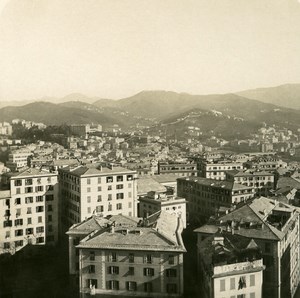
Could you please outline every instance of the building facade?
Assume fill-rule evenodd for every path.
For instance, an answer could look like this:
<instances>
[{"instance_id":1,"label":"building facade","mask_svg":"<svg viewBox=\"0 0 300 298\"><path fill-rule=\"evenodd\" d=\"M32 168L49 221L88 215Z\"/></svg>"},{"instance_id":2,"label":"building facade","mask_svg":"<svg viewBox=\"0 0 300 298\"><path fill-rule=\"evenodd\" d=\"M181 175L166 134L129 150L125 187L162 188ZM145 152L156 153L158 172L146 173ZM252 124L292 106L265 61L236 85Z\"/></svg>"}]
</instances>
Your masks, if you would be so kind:
<instances>
[{"instance_id":1,"label":"building facade","mask_svg":"<svg viewBox=\"0 0 300 298\"><path fill-rule=\"evenodd\" d=\"M111 166L110 168L103 167L95 164L82 165L75 167L69 167L58 169L59 174L60 194L62 206L62 223L67 230L71 225L82 221L94 214L102 216L121 214L131 216L137 215L137 192L136 179L137 175L135 171L131 171L124 168Z\"/></svg>"},{"instance_id":2,"label":"building facade","mask_svg":"<svg viewBox=\"0 0 300 298\"><path fill-rule=\"evenodd\" d=\"M46 244L55 244L58 239L58 227L59 223L58 216L58 187L57 174L30 168L11 177L9 194L1 199L2 219L2 227L0 230L0 239L1 253L7 252L14 253L26 245L31 244L41 245Z\"/></svg>"}]
</instances>

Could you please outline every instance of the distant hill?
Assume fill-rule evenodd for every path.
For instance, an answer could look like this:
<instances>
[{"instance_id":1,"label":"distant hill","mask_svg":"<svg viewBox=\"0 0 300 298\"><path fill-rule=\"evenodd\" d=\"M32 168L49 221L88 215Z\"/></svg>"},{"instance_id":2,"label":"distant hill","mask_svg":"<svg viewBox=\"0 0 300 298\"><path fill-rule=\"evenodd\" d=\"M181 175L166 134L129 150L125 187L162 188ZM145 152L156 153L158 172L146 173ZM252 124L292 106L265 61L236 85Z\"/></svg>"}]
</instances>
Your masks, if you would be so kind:
<instances>
[{"instance_id":1,"label":"distant hill","mask_svg":"<svg viewBox=\"0 0 300 298\"><path fill-rule=\"evenodd\" d=\"M81 104L76 103L72 105L67 103L58 105L46 102L35 102L23 106L13 107L7 107L0 109L0 119L3 121L10 121L17 118L37 122L42 122L48 125L57 125L65 123L68 124L74 124L97 123L104 125L109 125L118 124L123 126L125 125L124 120L108 115L104 113L100 113L94 110L90 110L86 109L80 107Z\"/></svg>"},{"instance_id":2,"label":"distant hill","mask_svg":"<svg viewBox=\"0 0 300 298\"><path fill-rule=\"evenodd\" d=\"M168 135L176 136L177 139L181 139L188 131L188 127L198 127L203 137L211 136L212 135L230 140L230 139L241 138L245 138L250 136L250 134L255 133L261 125L259 122L243 120L242 118L225 115L220 112L198 109L193 109L182 113L176 115L178 116L173 116L163 121L158 125L151 128L152 131L157 131L162 130Z\"/></svg>"},{"instance_id":3,"label":"distant hill","mask_svg":"<svg viewBox=\"0 0 300 298\"><path fill-rule=\"evenodd\" d=\"M286 84L281 86L266 88L262 88L247 90L236 93L236 94L252 99L258 100L267 103L271 103L279 106L286 107L294 109L300 109L300 84Z\"/></svg>"}]
</instances>

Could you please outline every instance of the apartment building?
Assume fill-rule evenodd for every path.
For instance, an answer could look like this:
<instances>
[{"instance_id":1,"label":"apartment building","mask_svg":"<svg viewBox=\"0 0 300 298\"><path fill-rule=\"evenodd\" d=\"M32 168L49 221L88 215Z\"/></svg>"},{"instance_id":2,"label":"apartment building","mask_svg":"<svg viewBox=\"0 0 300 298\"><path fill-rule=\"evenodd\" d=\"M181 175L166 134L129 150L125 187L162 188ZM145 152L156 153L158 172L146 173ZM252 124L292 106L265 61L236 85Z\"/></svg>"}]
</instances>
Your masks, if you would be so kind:
<instances>
[{"instance_id":1,"label":"apartment building","mask_svg":"<svg viewBox=\"0 0 300 298\"><path fill-rule=\"evenodd\" d=\"M10 177L10 190L6 191L6 194L2 192L2 198L0 195L0 201L2 213L2 227L0 230L0 253L8 252L13 254L27 244L34 244L39 245L48 244L54 244L58 239L58 187L57 174L51 173L33 168L15 174Z\"/></svg>"},{"instance_id":2,"label":"apartment building","mask_svg":"<svg viewBox=\"0 0 300 298\"><path fill-rule=\"evenodd\" d=\"M235 170L226 172L226 180L228 181L232 181L243 185L248 186L253 188L257 194L265 196L269 195L271 190L274 189L275 185L275 175L269 172L265 171L246 170L242 171Z\"/></svg>"},{"instance_id":3,"label":"apartment building","mask_svg":"<svg viewBox=\"0 0 300 298\"><path fill-rule=\"evenodd\" d=\"M263 272L265 268L260 250L255 241L247 239L243 241L236 235L221 233L208 237L199 243L198 248L198 276L201 287L199 290L202 298L237 297L262 298Z\"/></svg>"},{"instance_id":4,"label":"apartment building","mask_svg":"<svg viewBox=\"0 0 300 298\"><path fill-rule=\"evenodd\" d=\"M261 251L263 259L263 263L266 267L263 274L263 297L272 297L276 298L285 297L294 297L296 291L300 280L299 267L299 243L299 212L297 208L281 202L263 197L259 197L227 214L216 219L211 219L207 224L196 229L198 242L197 246L201 248L201 243L209 236L221 233L227 236L233 235L237 238L237 242L242 243L253 239Z\"/></svg>"},{"instance_id":5,"label":"apartment building","mask_svg":"<svg viewBox=\"0 0 300 298\"><path fill-rule=\"evenodd\" d=\"M80 298L92 296L99 297L117 296L122 297L180 297L183 293L183 254L185 250L181 237L182 228L180 220L175 216L162 211L151 216L145 221L134 222L134 220L112 217L105 223L105 219L97 219L93 217L82 223L72 226L67 233L70 238L70 251L74 252L70 255L71 265L77 262ZM73 248L74 242L72 237L83 231L85 233L90 232L85 238L81 238L79 244L75 243L75 253ZM70 273L77 271L73 267ZM92 222L92 228L87 224ZM107 226L101 228L103 224ZM76 257L76 249L78 252Z\"/></svg>"},{"instance_id":6,"label":"apartment building","mask_svg":"<svg viewBox=\"0 0 300 298\"><path fill-rule=\"evenodd\" d=\"M215 215L217 211L220 207L230 207L241 202L246 201L254 196L254 191L252 187L243 185L232 181L221 181L199 177L190 177L186 178L177 178L177 193L179 197L184 197L187 201L187 217L189 222L198 222L212 215Z\"/></svg>"},{"instance_id":7,"label":"apartment building","mask_svg":"<svg viewBox=\"0 0 300 298\"><path fill-rule=\"evenodd\" d=\"M153 191L144 196L139 198L138 210L139 208L138 216L145 218L156 212L163 210L171 214L175 214L177 216L182 220L183 224L183 228L186 228L186 199L172 195L167 195L163 193L158 193Z\"/></svg>"},{"instance_id":8,"label":"apartment building","mask_svg":"<svg viewBox=\"0 0 300 298\"><path fill-rule=\"evenodd\" d=\"M137 183L136 181L137 175L135 171L131 171L121 167L116 167L112 166L106 167L96 164L88 164L72 167L58 168L60 189L60 194L62 205L62 220L64 228L68 229L72 225L82 221L94 214L104 216L120 214L131 216L137 215Z\"/></svg>"},{"instance_id":9,"label":"apartment building","mask_svg":"<svg viewBox=\"0 0 300 298\"><path fill-rule=\"evenodd\" d=\"M180 176L197 176L197 164L193 162L158 162L158 175L170 174L174 174Z\"/></svg>"},{"instance_id":10,"label":"apartment building","mask_svg":"<svg viewBox=\"0 0 300 298\"><path fill-rule=\"evenodd\" d=\"M287 163L281 160L279 157L271 155L267 155L269 156L257 156L248 161L244 163L245 168L250 169L254 169L268 171L274 171L279 168L285 168L287 167Z\"/></svg>"},{"instance_id":11,"label":"apartment building","mask_svg":"<svg viewBox=\"0 0 300 298\"><path fill-rule=\"evenodd\" d=\"M29 151L25 151L18 150L11 152L8 157L8 162L7 160L6 165L12 172L17 171L22 168L27 167L28 163L28 157L32 155L33 154Z\"/></svg>"},{"instance_id":12,"label":"apartment building","mask_svg":"<svg viewBox=\"0 0 300 298\"><path fill-rule=\"evenodd\" d=\"M199 158L201 159L197 159L197 162L198 176L201 177L218 180L225 180L226 178L226 171L233 170L242 170L244 167L242 162L238 162L230 160L221 159L209 160L203 159Z\"/></svg>"}]
</instances>

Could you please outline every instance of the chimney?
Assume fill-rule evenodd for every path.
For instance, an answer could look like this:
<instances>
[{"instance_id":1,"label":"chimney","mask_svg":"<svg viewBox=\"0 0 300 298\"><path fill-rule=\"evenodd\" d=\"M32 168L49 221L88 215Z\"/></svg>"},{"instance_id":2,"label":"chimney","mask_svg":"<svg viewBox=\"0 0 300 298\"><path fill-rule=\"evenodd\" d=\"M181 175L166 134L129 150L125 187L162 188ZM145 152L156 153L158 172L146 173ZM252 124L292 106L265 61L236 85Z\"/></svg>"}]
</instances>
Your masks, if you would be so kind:
<instances>
[{"instance_id":1,"label":"chimney","mask_svg":"<svg viewBox=\"0 0 300 298\"><path fill-rule=\"evenodd\" d=\"M224 245L224 237L220 236L215 236L213 241L213 245L219 244Z\"/></svg>"}]
</instances>

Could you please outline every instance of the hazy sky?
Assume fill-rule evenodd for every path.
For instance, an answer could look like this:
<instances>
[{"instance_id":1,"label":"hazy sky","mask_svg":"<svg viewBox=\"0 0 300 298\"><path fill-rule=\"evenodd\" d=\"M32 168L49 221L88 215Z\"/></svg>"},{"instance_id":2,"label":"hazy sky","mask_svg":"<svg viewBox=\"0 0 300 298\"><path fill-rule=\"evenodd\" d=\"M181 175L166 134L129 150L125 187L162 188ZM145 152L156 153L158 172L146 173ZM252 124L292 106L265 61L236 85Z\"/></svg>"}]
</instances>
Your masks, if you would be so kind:
<instances>
[{"instance_id":1,"label":"hazy sky","mask_svg":"<svg viewBox=\"0 0 300 298\"><path fill-rule=\"evenodd\" d=\"M272 86L287 83L300 83L300 3L296 0L7 0L2 0L0 20L0 100L34 99L49 96L61 97L70 93L79 92L91 96L99 96L105 98L119 98L132 95L142 90L170 90L195 94L221 93L265 86Z\"/></svg>"}]
</instances>

